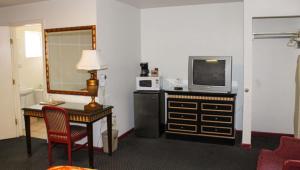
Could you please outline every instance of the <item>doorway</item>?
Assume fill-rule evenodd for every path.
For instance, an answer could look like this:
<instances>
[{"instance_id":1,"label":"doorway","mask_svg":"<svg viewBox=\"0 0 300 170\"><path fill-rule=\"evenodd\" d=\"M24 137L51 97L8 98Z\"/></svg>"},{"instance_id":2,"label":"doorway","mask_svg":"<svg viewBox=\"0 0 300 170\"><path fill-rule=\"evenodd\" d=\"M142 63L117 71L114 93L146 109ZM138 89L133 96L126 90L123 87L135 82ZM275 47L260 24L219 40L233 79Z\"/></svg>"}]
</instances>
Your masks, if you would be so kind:
<instances>
[{"instance_id":1,"label":"doorway","mask_svg":"<svg viewBox=\"0 0 300 170\"><path fill-rule=\"evenodd\" d=\"M44 87L44 65L42 35L43 35L42 28L42 24L38 23L29 24L11 27L12 52L14 69L15 79L17 85L19 96L15 102L20 103L20 109L24 107L33 105L38 104L42 101L44 101L45 96ZM37 138L46 139L47 135L45 126L43 118L31 118L31 136ZM25 130L23 116L20 116L21 118L22 133L25 134ZM21 115L23 115L23 111L21 110Z\"/></svg>"},{"instance_id":2,"label":"doorway","mask_svg":"<svg viewBox=\"0 0 300 170\"><path fill-rule=\"evenodd\" d=\"M294 129L293 129L295 101L295 76L298 56L300 51L294 39L300 27L300 17L294 16L289 17L269 17L253 18L253 25L254 38L253 43L253 66L252 115L252 130L258 132L285 134L293 134Z\"/></svg>"}]
</instances>

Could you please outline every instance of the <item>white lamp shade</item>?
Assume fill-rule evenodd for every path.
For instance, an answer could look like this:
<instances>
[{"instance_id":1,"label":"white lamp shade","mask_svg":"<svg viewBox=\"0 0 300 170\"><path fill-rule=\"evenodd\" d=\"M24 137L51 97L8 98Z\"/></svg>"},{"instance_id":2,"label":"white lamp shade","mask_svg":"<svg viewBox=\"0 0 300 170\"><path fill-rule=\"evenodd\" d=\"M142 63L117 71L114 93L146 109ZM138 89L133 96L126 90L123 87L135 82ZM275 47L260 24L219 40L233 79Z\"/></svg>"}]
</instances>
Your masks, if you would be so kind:
<instances>
[{"instance_id":1,"label":"white lamp shade","mask_svg":"<svg viewBox=\"0 0 300 170\"><path fill-rule=\"evenodd\" d=\"M77 65L77 69L82 70L99 70L100 68L100 61L98 53L96 50L84 50L83 49L81 58Z\"/></svg>"}]
</instances>

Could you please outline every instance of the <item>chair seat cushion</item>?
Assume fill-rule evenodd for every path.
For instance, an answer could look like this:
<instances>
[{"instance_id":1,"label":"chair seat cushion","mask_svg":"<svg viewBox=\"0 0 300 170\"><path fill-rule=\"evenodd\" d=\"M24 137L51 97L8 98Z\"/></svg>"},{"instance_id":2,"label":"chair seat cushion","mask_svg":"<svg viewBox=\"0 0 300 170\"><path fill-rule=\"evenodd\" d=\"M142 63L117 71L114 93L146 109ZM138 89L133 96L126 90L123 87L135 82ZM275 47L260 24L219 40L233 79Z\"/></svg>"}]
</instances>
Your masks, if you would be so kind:
<instances>
[{"instance_id":1,"label":"chair seat cushion","mask_svg":"<svg viewBox=\"0 0 300 170\"><path fill-rule=\"evenodd\" d=\"M271 150L267 150L263 149L260 154L258 160L257 170L282 170L283 165L285 160L282 158L278 156L273 152Z\"/></svg>"},{"instance_id":2,"label":"chair seat cushion","mask_svg":"<svg viewBox=\"0 0 300 170\"><path fill-rule=\"evenodd\" d=\"M70 125L71 135L71 141L76 141L81 139L85 137L86 135L87 137L87 131L86 127L75 125ZM60 142L62 142L66 143L67 141L67 137L66 135L62 136L63 135L50 134L51 141Z\"/></svg>"},{"instance_id":3,"label":"chair seat cushion","mask_svg":"<svg viewBox=\"0 0 300 170\"><path fill-rule=\"evenodd\" d=\"M72 141L76 141L81 139L85 137L86 135L87 137L87 128L82 126L74 125L72 125L70 126L71 130L71 139Z\"/></svg>"}]
</instances>

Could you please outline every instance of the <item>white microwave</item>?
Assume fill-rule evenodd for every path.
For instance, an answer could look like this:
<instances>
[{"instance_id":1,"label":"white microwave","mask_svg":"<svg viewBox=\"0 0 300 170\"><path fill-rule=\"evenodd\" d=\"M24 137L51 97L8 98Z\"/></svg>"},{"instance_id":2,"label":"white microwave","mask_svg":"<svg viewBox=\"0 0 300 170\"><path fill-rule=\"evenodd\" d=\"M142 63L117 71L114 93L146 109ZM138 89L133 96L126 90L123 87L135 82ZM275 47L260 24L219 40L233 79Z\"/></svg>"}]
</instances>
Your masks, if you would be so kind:
<instances>
[{"instance_id":1,"label":"white microwave","mask_svg":"<svg viewBox=\"0 0 300 170\"><path fill-rule=\"evenodd\" d=\"M136 77L136 90L160 90L161 86L161 82L160 77Z\"/></svg>"}]
</instances>

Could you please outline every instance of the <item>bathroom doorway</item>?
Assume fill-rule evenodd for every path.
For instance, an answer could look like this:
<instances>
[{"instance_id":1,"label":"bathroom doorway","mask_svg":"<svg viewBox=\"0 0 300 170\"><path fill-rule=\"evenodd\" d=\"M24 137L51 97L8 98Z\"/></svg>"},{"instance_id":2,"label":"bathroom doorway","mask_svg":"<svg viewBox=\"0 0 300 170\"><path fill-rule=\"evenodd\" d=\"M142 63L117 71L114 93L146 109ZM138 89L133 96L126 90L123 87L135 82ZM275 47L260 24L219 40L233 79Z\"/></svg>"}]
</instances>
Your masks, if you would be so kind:
<instances>
[{"instance_id":1,"label":"bathroom doorway","mask_svg":"<svg viewBox=\"0 0 300 170\"><path fill-rule=\"evenodd\" d=\"M45 94L44 89L44 70L43 39L42 37L43 33L42 24L38 23L29 24L11 27L11 35L12 53L14 66L15 82L19 88L19 99L17 99L20 104L20 109L24 107L33 105L38 104L42 101L44 101ZM46 139L47 137L46 128L43 119L39 118L31 118L31 136L37 138ZM21 118L20 122L23 134L25 134L24 122L23 117L23 111L21 110Z\"/></svg>"}]
</instances>

